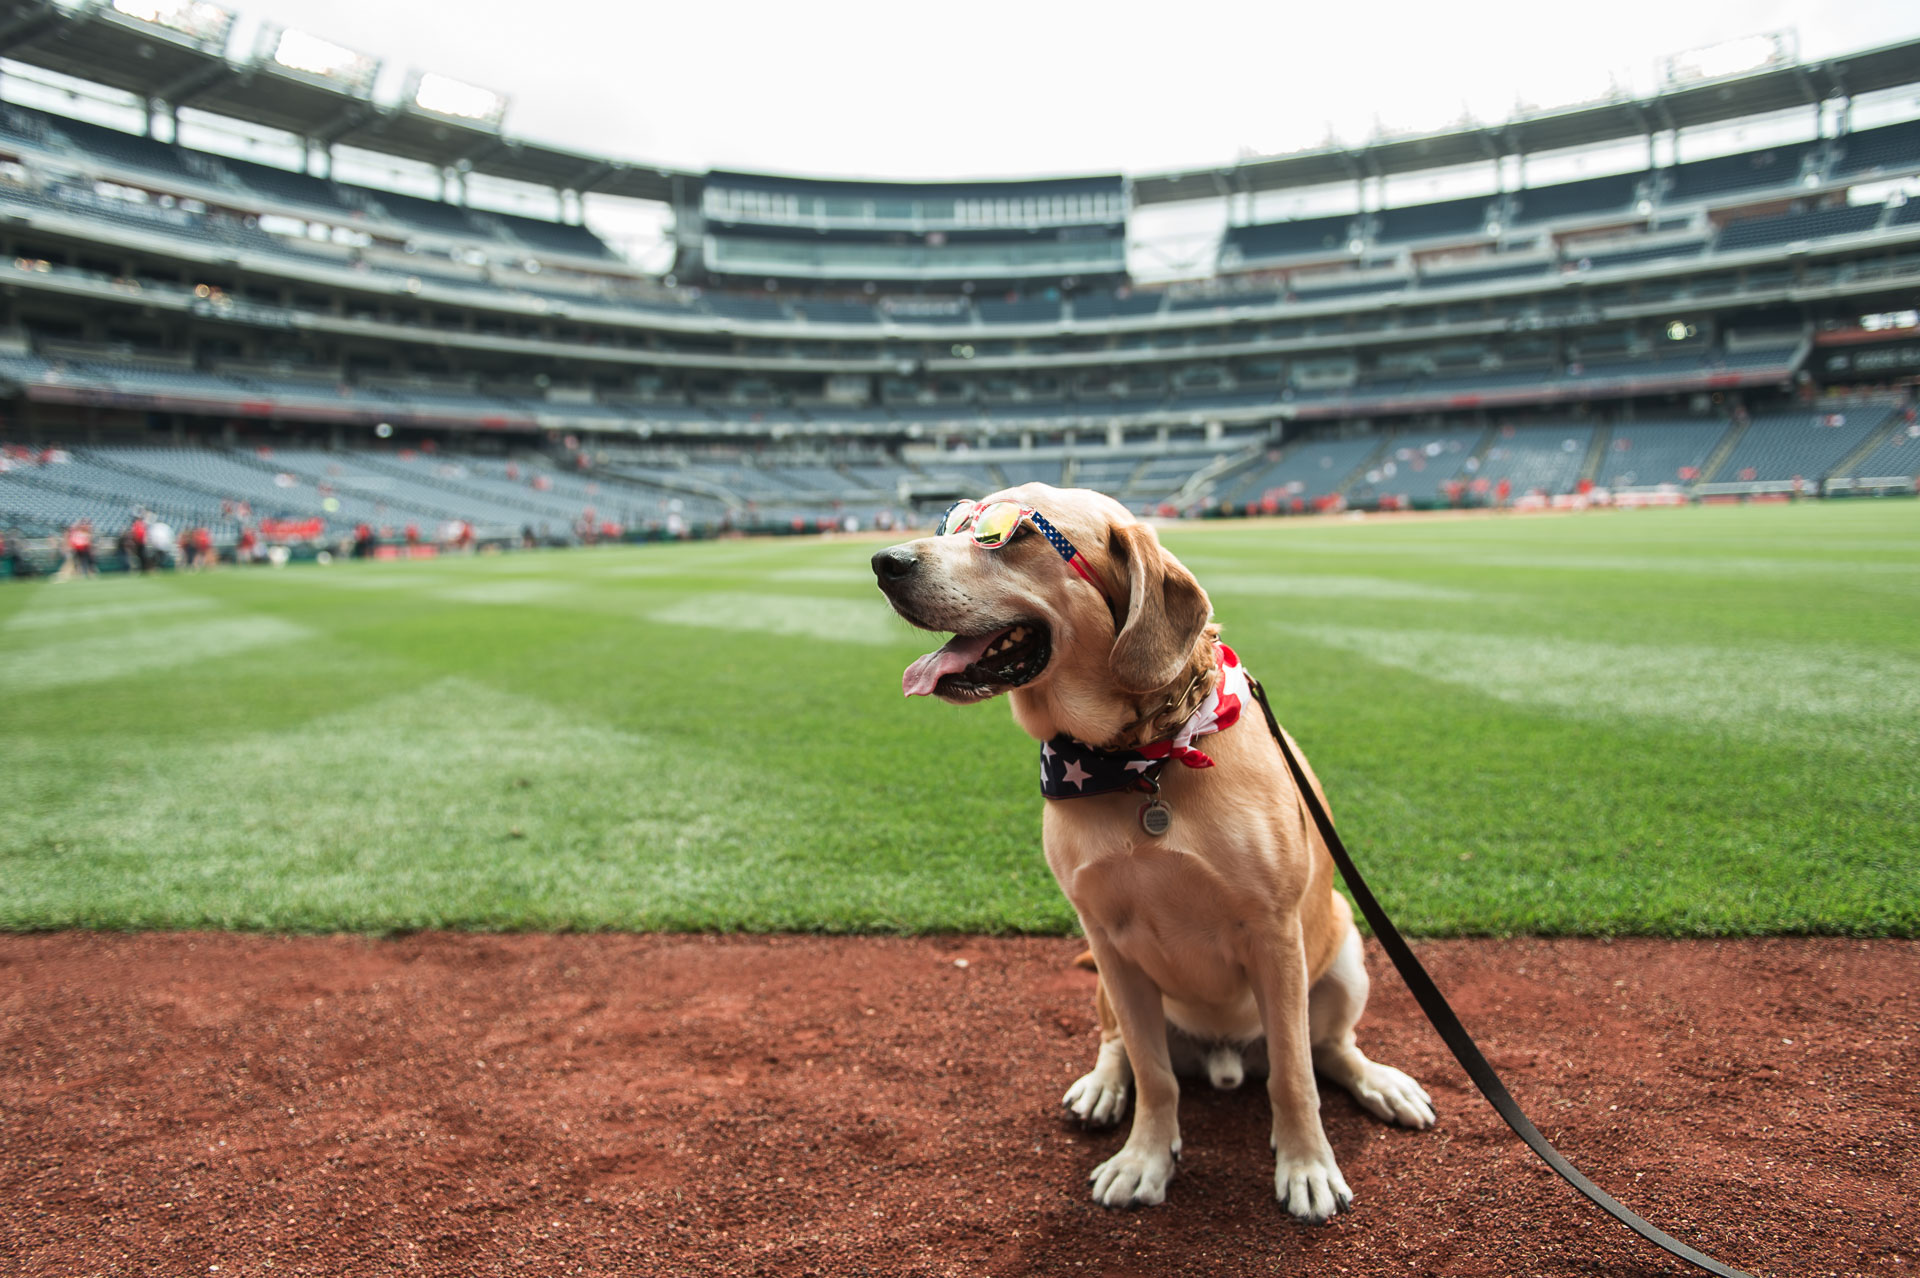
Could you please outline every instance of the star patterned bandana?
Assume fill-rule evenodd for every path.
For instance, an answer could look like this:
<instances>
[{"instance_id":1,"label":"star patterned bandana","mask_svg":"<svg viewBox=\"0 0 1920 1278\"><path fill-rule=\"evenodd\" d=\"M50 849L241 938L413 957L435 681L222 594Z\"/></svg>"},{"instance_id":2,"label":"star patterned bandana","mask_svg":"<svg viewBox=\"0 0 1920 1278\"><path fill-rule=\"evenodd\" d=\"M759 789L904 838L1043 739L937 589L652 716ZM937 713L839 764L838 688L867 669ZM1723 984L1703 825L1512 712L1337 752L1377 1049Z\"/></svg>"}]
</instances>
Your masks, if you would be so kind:
<instances>
[{"instance_id":1,"label":"star patterned bandana","mask_svg":"<svg viewBox=\"0 0 1920 1278\"><path fill-rule=\"evenodd\" d=\"M1130 750L1103 751L1062 734L1041 745L1041 791L1047 799L1064 799L1153 787L1152 780L1169 761L1176 760L1191 768L1214 767L1214 759L1192 744L1196 738L1225 730L1237 721L1250 692L1247 674L1230 646L1217 642L1221 676L1214 689L1171 738Z\"/></svg>"}]
</instances>

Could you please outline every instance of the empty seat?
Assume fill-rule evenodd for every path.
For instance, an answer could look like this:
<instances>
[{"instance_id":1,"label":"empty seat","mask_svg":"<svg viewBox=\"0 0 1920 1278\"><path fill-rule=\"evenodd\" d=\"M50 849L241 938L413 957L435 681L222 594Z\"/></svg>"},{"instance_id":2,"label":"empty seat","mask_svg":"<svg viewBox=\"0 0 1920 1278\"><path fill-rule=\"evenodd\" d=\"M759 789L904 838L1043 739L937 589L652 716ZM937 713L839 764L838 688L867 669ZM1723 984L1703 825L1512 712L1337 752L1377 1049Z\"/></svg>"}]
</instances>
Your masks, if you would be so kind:
<instances>
[{"instance_id":1,"label":"empty seat","mask_svg":"<svg viewBox=\"0 0 1920 1278\"><path fill-rule=\"evenodd\" d=\"M1883 206L1875 204L1828 209L1730 222L1721 229L1717 247L1722 250L1745 249L1838 235L1853 234L1872 229L1883 214Z\"/></svg>"},{"instance_id":2,"label":"empty seat","mask_svg":"<svg viewBox=\"0 0 1920 1278\"><path fill-rule=\"evenodd\" d=\"M1346 251L1350 243L1353 214L1329 216L1233 227L1227 229L1220 248L1221 269L1233 269L1258 260Z\"/></svg>"},{"instance_id":3,"label":"empty seat","mask_svg":"<svg viewBox=\"0 0 1920 1278\"><path fill-rule=\"evenodd\" d=\"M1529 224L1558 219L1628 212L1633 206L1640 186L1651 175L1643 171L1525 189L1518 193L1519 210L1514 219L1517 224Z\"/></svg>"},{"instance_id":4,"label":"empty seat","mask_svg":"<svg viewBox=\"0 0 1920 1278\"><path fill-rule=\"evenodd\" d=\"M1908 121L1872 129L1862 130L1846 135L1841 141L1842 155L1835 169L1836 174L1861 175L1920 167L1920 121Z\"/></svg>"},{"instance_id":5,"label":"empty seat","mask_svg":"<svg viewBox=\"0 0 1920 1278\"><path fill-rule=\"evenodd\" d=\"M1598 487L1606 489L1625 489L1688 484L1700 478L1700 470L1728 428L1726 420L1693 420L1627 422L1614 427L1595 480Z\"/></svg>"},{"instance_id":6,"label":"empty seat","mask_svg":"<svg viewBox=\"0 0 1920 1278\"><path fill-rule=\"evenodd\" d=\"M1813 143L1798 143L1691 162L1670 168L1671 186L1666 198L1667 202L1679 202L1728 192L1794 185L1799 181L1804 161L1813 149Z\"/></svg>"},{"instance_id":7,"label":"empty seat","mask_svg":"<svg viewBox=\"0 0 1920 1278\"><path fill-rule=\"evenodd\" d=\"M1384 210L1378 214L1379 226L1377 238L1383 242L1405 241L1446 236L1462 236L1483 233L1486 226L1489 202L1485 196L1467 198Z\"/></svg>"}]
</instances>

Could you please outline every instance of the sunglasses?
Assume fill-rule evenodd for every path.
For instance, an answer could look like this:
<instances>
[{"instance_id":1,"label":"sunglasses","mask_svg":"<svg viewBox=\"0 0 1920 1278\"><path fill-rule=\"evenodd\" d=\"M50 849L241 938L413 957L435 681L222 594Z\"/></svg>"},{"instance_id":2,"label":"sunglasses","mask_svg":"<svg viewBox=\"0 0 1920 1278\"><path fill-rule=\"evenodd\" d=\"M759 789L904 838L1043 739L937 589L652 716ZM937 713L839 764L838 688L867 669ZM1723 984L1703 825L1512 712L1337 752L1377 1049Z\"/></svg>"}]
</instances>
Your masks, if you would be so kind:
<instances>
[{"instance_id":1,"label":"sunglasses","mask_svg":"<svg viewBox=\"0 0 1920 1278\"><path fill-rule=\"evenodd\" d=\"M1084 565L1083 559L1069 540L1036 509L1011 501L981 502L962 500L948 508L937 525L936 535L942 536L970 533L976 545L991 550L1003 548L1013 539L1023 521L1030 521L1077 574L1098 589L1098 584Z\"/></svg>"}]
</instances>

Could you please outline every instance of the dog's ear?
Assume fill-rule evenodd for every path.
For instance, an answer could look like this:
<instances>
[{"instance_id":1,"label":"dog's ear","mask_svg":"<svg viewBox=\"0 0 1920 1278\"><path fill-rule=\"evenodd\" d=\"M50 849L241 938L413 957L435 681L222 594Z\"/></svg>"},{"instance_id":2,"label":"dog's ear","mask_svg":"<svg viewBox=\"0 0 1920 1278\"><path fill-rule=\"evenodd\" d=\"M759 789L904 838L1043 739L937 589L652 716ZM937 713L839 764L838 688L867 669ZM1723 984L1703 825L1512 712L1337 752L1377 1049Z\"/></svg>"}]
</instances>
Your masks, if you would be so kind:
<instances>
[{"instance_id":1,"label":"dog's ear","mask_svg":"<svg viewBox=\"0 0 1920 1278\"><path fill-rule=\"evenodd\" d=\"M1211 612L1210 601L1191 573L1161 547L1153 529L1144 523L1114 526L1109 533L1108 550L1116 564L1124 569L1129 583L1129 598L1111 653L1110 670L1117 686L1130 693L1155 691L1172 683L1188 661L1207 626Z\"/></svg>"}]
</instances>

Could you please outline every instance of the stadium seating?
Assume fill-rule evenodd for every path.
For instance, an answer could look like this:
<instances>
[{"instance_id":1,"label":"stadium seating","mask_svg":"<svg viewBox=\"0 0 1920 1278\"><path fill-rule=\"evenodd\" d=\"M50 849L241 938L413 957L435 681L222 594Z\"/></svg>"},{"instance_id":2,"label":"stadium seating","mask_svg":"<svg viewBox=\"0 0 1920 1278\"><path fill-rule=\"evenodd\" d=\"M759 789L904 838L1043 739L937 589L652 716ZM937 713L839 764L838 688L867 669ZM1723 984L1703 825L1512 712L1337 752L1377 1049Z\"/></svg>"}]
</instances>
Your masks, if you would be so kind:
<instances>
[{"instance_id":1,"label":"stadium seating","mask_svg":"<svg viewBox=\"0 0 1920 1278\"><path fill-rule=\"evenodd\" d=\"M486 214L516 239L534 249L586 258L612 260L615 256L610 248L591 230L585 226L549 221L506 213L490 212Z\"/></svg>"},{"instance_id":2,"label":"stadium seating","mask_svg":"<svg viewBox=\"0 0 1920 1278\"><path fill-rule=\"evenodd\" d=\"M1813 486L1826 476L1834 467L1883 427L1895 410L1890 405L1866 403L1837 408L1768 413L1755 416L1724 461L1706 478L1714 484L1779 484L1799 480Z\"/></svg>"},{"instance_id":3,"label":"stadium seating","mask_svg":"<svg viewBox=\"0 0 1920 1278\"><path fill-rule=\"evenodd\" d=\"M1883 206L1875 204L1838 208L1729 222L1720 231L1716 247L1722 250L1746 249L1838 235L1853 234L1872 229L1882 217Z\"/></svg>"},{"instance_id":4,"label":"stadium seating","mask_svg":"<svg viewBox=\"0 0 1920 1278\"><path fill-rule=\"evenodd\" d=\"M1549 262L1537 260L1503 265L1491 265L1432 273L1421 277L1420 284L1423 289L1455 288L1493 281L1540 275L1549 270Z\"/></svg>"},{"instance_id":5,"label":"stadium seating","mask_svg":"<svg viewBox=\"0 0 1920 1278\"><path fill-rule=\"evenodd\" d=\"M1885 172L1896 172L1920 167L1920 121L1909 121L1846 134L1841 140L1841 157L1834 170L1839 174L1863 177Z\"/></svg>"},{"instance_id":6,"label":"stadium seating","mask_svg":"<svg viewBox=\"0 0 1920 1278\"><path fill-rule=\"evenodd\" d=\"M1381 448L1384 438L1375 434L1339 439L1305 439L1292 442L1265 461L1225 486L1224 499L1238 504L1269 504L1279 509L1292 509L1296 501L1305 507L1320 498L1340 492L1357 468Z\"/></svg>"},{"instance_id":7,"label":"stadium seating","mask_svg":"<svg viewBox=\"0 0 1920 1278\"><path fill-rule=\"evenodd\" d=\"M1150 507L1173 498L1201 468L1215 461L1214 455L1195 456L1163 456L1146 459L1139 464L1124 490L1115 494L1137 506L1143 504Z\"/></svg>"},{"instance_id":8,"label":"stadium seating","mask_svg":"<svg viewBox=\"0 0 1920 1278\"><path fill-rule=\"evenodd\" d=\"M1073 312L1075 319L1086 320L1143 316L1158 313L1167 301L1166 294L1155 291L1139 291L1123 297L1110 293L1093 292L1076 295L1072 302Z\"/></svg>"},{"instance_id":9,"label":"stadium seating","mask_svg":"<svg viewBox=\"0 0 1920 1278\"><path fill-rule=\"evenodd\" d=\"M976 304L977 314L983 323L1057 323L1061 317L1061 306L1059 300L1042 298L1008 301L981 301Z\"/></svg>"},{"instance_id":10,"label":"stadium seating","mask_svg":"<svg viewBox=\"0 0 1920 1278\"><path fill-rule=\"evenodd\" d=\"M1550 497L1574 492L1592 444L1594 427L1585 424L1510 426L1495 428L1493 439L1482 456L1475 477L1493 485L1506 480L1514 496L1535 493Z\"/></svg>"},{"instance_id":11,"label":"stadium seating","mask_svg":"<svg viewBox=\"0 0 1920 1278\"><path fill-rule=\"evenodd\" d=\"M1632 209L1639 190L1652 177L1647 171L1601 177L1553 185L1527 188L1518 193L1519 210L1514 219L1517 224L1534 224L1547 221L1625 213Z\"/></svg>"},{"instance_id":12,"label":"stadium seating","mask_svg":"<svg viewBox=\"0 0 1920 1278\"><path fill-rule=\"evenodd\" d=\"M1568 251L1568 260L1594 270L1611 269L1647 262L1694 257L1703 253L1707 246L1706 240L1684 240L1639 247L1601 248L1597 246L1585 252Z\"/></svg>"},{"instance_id":13,"label":"stadium seating","mask_svg":"<svg viewBox=\"0 0 1920 1278\"><path fill-rule=\"evenodd\" d=\"M1370 459L1367 471L1350 486L1347 496L1356 505L1391 499L1405 505L1420 506L1436 504L1442 499L1443 485L1452 480L1471 478L1479 446L1486 432L1476 429L1442 431L1411 431L1394 434L1378 457Z\"/></svg>"},{"instance_id":14,"label":"stadium seating","mask_svg":"<svg viewBox=\"0 0 1920 1278\"><path fill-rule=\"evenodd\" d=\"M737 294L711 293L701 299L701 306L710 313L724 318L780 321L790 319L790 314L778 299Z\"/></svg>"},{"instance_id":15,"label":"stadium seating","mask_svg":"<svg viewBox=\"0 0 1920 1278\"><path fill-rule=\"evenodd\" d=\"M237 181L253 192L275 202L307 207L332 216L362 212L358 207L350 203L333 183L324 178L230 157L221 157L220 166Z\"/></svg>"},{"instance_id":16,"label":"stadium seating","mask_svg":"<svg viewBox=\"0 0 1920 1278\"><path fill-rule=\"evenodd\" d=\"M1920 426L1903 420L1895 420L1893 428L1882 441L1846 470L1848 477L1860 480L1920 480Z\"/></svg>"},{"instance_id":17,"label":"stadium seating","mask_svg":"<svg viewBox=\"0 0 1920 1278\"><path fill-rule=\"evenodd\" d=\"M1689 484L1699 478L1699 472L1729 428L1724 420L1673 419L1622 423L1614 425L1595 480L1597 488L1613 490Z\"/></svg>"},{"instance_id":18,"label":"stadium seating","mask_svg":"<svg viewBox=\"0 0 1920 1278\"><path fill-rule=\"evenodd\" d=\"M1377 215L1378 225L1377 239L1382 242L1408 241L1451 235L1476 235L1483 232L1487 223L1489 200L1485 197L1473 197L1384 210Z\"/></svg>"},{"instance_id":19,"label":"stadium seating","mask_svg":"<svg viewBox=\"0 0 1920 1278\"><path fill-rule=\"evenodd\" d=\"M1261 224L1228 227L1222 242L1221 259L1224 270L1246 263L1287 257L1346 252L1350 239L1354 215L1344 214Z\"/></svg>"},{"instance_id":20,"label":"stadium seating","mask_svg":"<svg viewBox=\"0 0 1920 1278\"><path fill-rule=\"evenodd\" d=\"M1665 203L1680 203L1746 190L1792 186L1799 183L1804 162L1814 154L1815 143L1797 143L1680 164L1668 170L1670 184L1664 198Z\"/></svg>"},{"instance_id":21,"label":"stadium seating","mask_svg":"<svg viewBox=\"0 0 1920 1278\"><path fill-rule=\"evenodd\" d=\"M56 122L49 120L45 137L57 129L58 135L76 149L100 159L129 168L175 177L196 177L179 148L152 139L74 119L61 118Z\"/></svg>"}]
</instances>

